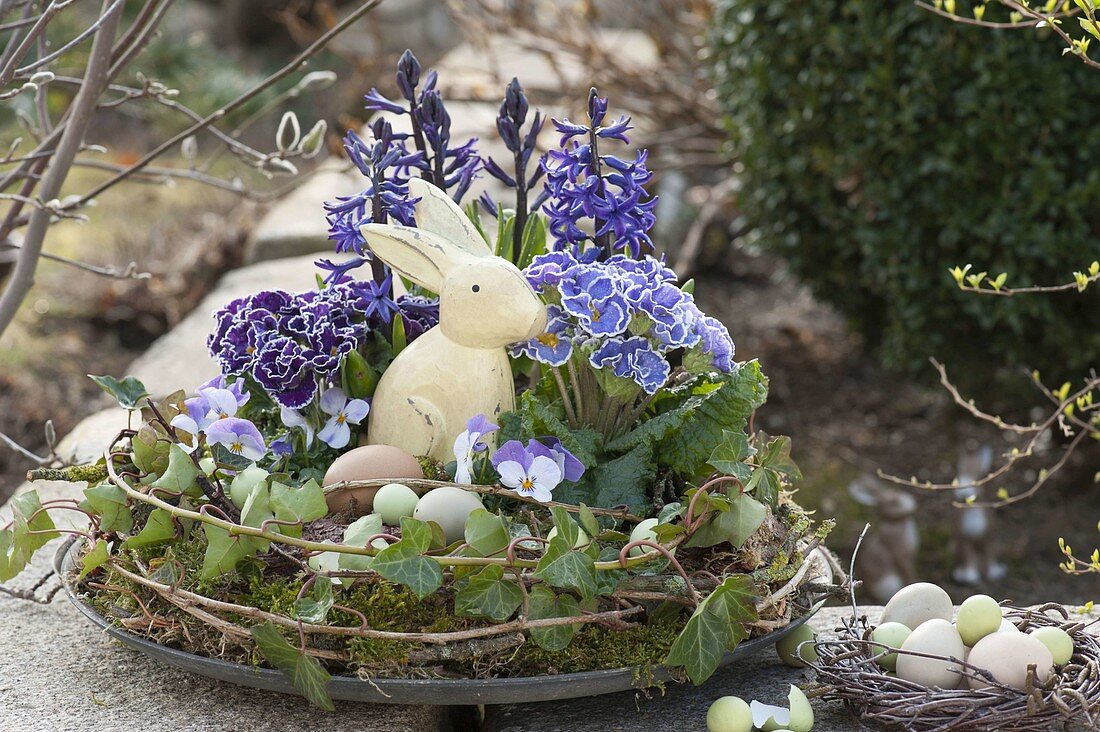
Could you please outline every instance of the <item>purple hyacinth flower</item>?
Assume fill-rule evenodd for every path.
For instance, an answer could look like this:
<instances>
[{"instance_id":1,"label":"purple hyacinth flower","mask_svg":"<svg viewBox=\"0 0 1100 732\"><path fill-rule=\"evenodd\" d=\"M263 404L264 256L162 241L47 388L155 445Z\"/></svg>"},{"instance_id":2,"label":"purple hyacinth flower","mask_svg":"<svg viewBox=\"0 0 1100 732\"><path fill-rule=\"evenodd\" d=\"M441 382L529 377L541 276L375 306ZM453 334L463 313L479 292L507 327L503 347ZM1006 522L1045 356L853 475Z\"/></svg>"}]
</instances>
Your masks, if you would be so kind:
<instances>
[{"instance_id":1,"label":"purple hyacinth flower","mask_svg":"<svg viewBox=\"0 0 1100 732\"><path fill-rule=\"evenodd\" d=\"M267 449L261 434L254 424L247 420L234 417L219 420L208 427L205 433L209 444L220 444L232 453L246 458L254 462L263 458L267 453Z\"/></svg>"}]
</instances>

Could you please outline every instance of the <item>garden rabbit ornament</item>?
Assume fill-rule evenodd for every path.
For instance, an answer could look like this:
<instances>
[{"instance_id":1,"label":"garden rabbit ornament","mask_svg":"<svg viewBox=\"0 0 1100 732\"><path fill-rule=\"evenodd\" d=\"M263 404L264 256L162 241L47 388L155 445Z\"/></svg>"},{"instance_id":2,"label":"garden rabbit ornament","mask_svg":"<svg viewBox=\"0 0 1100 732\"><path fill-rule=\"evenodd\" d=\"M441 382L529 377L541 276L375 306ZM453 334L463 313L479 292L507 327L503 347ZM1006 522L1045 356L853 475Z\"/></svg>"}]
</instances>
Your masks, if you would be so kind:
<instances>
[{"instance_id":1,"label":"garden rabbit ornament","mask_svg":"<svg viewBox=\"0 0 1100 732\"><path fill-rule=\"evenodd\" d=\"M919 534L915 518L917 503L913 496L899 489L887 485L873 475L865 474L849 485L848 492L856 502L872 508L876 516L872 523L872 530L867 534L856 558L856 576L874 599L884 604L901 588L916 581L916 557L919 546Z\"/></svg>"},{"instance_id":2,"label":"garden rabbit ornament","mask_svg":"<svg viewBox=\"0 0 1100 732\"><path fill-rule=\"evenodd\" d=\"M954 538L955 548L955 565L952 571L952 577L957 583L974 586L986 581L996 581L1004 578L1007 572L1005 565L998 561L990 530L994 517L992 509L979 505L957 509ZM960 487L954 490L954 497L957 502L965 504L969 501L979 501L981 497L981 487L974 485L992 470L993 449L988 445L982 445L974 450L972 445L959 450L957 481Z\"/></svg>"},{"instance_id":3,"label":"garden rabbit ornament","mask_svg":"<svg viewBox=\"0 0 1100 732\"><path fill-rule=\"evenodd\" d=\"M409 181L410 195L421 198L415 205L416 228L385 224L366 224L360 229L372 253L405 278L440 294L440 323L408 345L385 371L374 394L367 431L367 443L396 446L416 455L428 455L445 463L453 459L453 443L470 418L481 413L492 421L514 407L515 387L505 345L533 338L544 332L547 321L546 308L517 267L505 259L497 257L460 208L441 189L415 177Z\"/></svg>"}]
</instances>

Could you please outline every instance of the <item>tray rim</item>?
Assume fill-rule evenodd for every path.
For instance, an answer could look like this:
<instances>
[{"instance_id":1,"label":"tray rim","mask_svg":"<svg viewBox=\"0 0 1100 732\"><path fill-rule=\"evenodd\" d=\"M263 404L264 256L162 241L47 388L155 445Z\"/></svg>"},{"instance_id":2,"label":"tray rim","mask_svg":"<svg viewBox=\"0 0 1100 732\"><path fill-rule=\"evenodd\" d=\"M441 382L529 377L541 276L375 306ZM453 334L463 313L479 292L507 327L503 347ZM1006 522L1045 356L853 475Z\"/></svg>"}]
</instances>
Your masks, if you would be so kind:
<instances>
[{"instance_id":1,"label":"tray rim","mask_svg":"<svg viewBox=\"0 0 1100 732\"><path fill-rule=\"evenodd\" d=\"M643 689L664 682L679 683L665 666L631 667L539 676L478 679L408 679L332 676L327 688L332 699L356 702L450 706L541 702L585 697ZM279 670L244 665L191 653L159 644L117 626L83 601L69 580L80 536L72 536L60 545L54 557L54 567L62 582L67 598L85 618L131 649L180 669L220 681L257 689L302 696ZM742 642L732 651L726 652L719 663L720 668L764 650L812 618L825 603L823 598L814 603L808 612L782 628ZM828 563L819 555L820 576L831 579ZM823 550L819 547L807 557L808 562Z\"/></svg>"}]
</instances>

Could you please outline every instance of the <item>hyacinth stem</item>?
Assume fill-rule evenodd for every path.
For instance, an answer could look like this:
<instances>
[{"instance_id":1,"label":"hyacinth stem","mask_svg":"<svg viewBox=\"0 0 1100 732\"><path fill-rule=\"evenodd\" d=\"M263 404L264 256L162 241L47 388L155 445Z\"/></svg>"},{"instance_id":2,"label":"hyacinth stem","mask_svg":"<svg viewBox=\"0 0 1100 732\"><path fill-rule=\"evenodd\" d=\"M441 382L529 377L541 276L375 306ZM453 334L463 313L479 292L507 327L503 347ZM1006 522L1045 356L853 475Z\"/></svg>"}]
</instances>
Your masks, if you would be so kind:
<instances>
[{"instance_id":1,"label":"hyacinth stem","mask_svg":"<svg viewBox=\"0 0 1100 732\"><path fill-rule=\"evenodd\" d=\"M522 156L522 147L515 154L516 205L513 226L513 249L512 254L513 262L516 266L520 266L520 261L524 231L528 215L526 176L525 167Z\"/></svg>"}]
</instances>

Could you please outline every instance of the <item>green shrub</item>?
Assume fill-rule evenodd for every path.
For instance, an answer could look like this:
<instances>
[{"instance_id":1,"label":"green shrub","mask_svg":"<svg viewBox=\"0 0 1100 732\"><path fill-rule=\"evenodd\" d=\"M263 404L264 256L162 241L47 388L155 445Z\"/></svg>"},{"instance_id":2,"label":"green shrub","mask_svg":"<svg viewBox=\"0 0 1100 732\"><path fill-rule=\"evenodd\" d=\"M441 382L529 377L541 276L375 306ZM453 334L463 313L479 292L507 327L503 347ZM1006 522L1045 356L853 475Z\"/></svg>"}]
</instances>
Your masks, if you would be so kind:
<instances>
[{"instance_id":1,"label":"green shrub","mask_svg":"<svg viewBox=\"0 0 1100 732\"><path fill-rule=\"evenodd\" d=\"M890 367L928 375L927 356L942 358L963 378L961 366L971 365L969 387L994 384L992 368L1038 367L1047 376L1078 374L1096 363L1100 348L1100 290L1038 298L1004 298L966 294L956 288L947 268L969 262L993 275L1006 271L1009 286L1064 283L1100 255L1100 138L1096 128L1100 89L1095 71L1059 58L1057 43L1037 42L1033 32L987 30L947 22L906 2L839 0L794 3L765 0L717 0L712 57L718 94L728 118L734 152L744 167L741 206L755 225L760 244L780 253L817 296L838 307Z\"/></svg>"}]
</instances>

